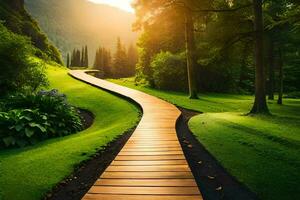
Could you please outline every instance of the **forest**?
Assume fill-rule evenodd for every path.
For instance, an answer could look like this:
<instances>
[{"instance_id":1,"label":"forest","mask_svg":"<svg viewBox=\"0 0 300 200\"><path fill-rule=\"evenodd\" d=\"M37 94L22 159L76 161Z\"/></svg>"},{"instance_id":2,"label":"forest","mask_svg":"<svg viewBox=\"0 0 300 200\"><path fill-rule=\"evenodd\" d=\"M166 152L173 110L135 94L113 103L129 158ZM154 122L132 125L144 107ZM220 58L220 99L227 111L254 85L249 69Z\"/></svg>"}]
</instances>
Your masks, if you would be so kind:
<instances>
[{"instance_id":1,"label":"forest","mask_svg":"<svg viewBox=\"0 0 300 200\"><path fill-rule=\"evenodd\" d=\"M0 200L69 200L108 199L121 200L125 199L166 200L294 200L300 198L300 48L300 2L296 0L129 0L116 1L84 0L40 1L30 0L0 0Z\"/></svg>"},{"instance_id":2,"label":"forest","mask_svg":"<svg viewBox=\"0 0 300 200\"><path fill-rule=\"evenodd\" d=\"M269 99L274 99L274 92L279 93L281 99L282 91L296 95L299 90L300 73L299 68L299 4L295 1L279 1L253 2L257 4L253 13L252 1L207 1L199 2L195 1L179 2L168 1L160 2L153 1L146 3L139 1L135 4L138 20L135 25L137 29L143 29L144 31L138 43L140 50L137 79L145 79L154 87L165 89L185 90L189 89L191 97L195 97L192 91L215 92L254 93L255 90L269 95ZM152 17L148 20L144 12L149 13ZM189 76L189 85L183 78ZM163 9L163 12L156 13L157 9ZM174 80L180 80L175 87ZM188 61L188 71L184 67ZM186 36L186 41L182 40ZM163 68L173 68L169 70ZM256 87L266 87L260 89ZM254 48L256 52L252 53Z\"/></svg>"}]
</instances>

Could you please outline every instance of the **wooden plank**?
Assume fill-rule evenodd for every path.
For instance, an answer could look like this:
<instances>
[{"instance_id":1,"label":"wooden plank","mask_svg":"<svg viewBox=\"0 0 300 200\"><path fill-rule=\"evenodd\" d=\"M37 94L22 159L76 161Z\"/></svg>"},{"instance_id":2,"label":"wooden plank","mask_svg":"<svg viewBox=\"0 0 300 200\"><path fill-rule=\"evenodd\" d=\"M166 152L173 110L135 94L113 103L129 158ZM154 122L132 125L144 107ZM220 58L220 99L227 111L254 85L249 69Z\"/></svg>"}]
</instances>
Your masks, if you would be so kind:
<instances>
[{"instance_id":1,"label":"wooden plank","mask_svg":"<svg viewBox=\"0 0 300 200\"><path fill-rule=\"evenodd\" d=\"M177 136L173 135L150 135L152 136L148 135L149 136L145 135L132 135L132 136L129 141L134 140L157 140L166 141L164 140L178 141L178 140Z\"/></svg>"},{"instance_id":2,"label":"wooden plank","mask_svg":"<svg viewBox=\"0 0 300 200\"><path fill-rule=\"evenodd\" d=\"M145 134L134 134L136 135L131 135L133 136L129 139L152 139L150 138L157 139L169 139L178 141L178 139L177 135L173 134L150 134L152 135L148 134L147 135Z\"/></svg>"},{"instance_id":3,"label":"wooden plank","mask_svg":"<svg viewBox=\"0 0 300 200\"><path fill-rule=\"evenodd\" d=\"M193 178L193 176L191 172L141 172L109 172L105 171L102 175L101 178L120 179L163 179L189 179Z\"/></svg>"},{"instance_id":4,"label":"wooden plank","mask_svg":"<svg viewBox=\"0 0 300 200\"><path fill-rule=\"evenodd\" d=\"M114 159L117 161L133 161L131 160L139 161L143 161L160 160L183 160L185 159L184 155L167 155L151 156L149 155L145 156L125 156L119 155Z\"/></svg>"},{"instance_id":5,"label":"wooden plank","mask_svg":"<svg viewBox=\"0 0 300 200\"><path fill-rule=\"evenodd\" d=\"M176 187L196 187L197 185L194 180L195 179L98 179L96 183L95 182L95 186L135 186L154 187L162 187L160 186L169 187L171 186Z\"/></svg>"},{"instance_id":6,"label":"wooden plank","mask_svg":"<svg viewBox=\"0 0 300 200\"><path fill-rule=\"evenodd\" d=\"M179 196L171 195L167 196L169 195L116 195L108 194L110 195L104 194L86 194L86 196L82 199L85 200L202 200L202 197L199 195L183 195Z\"/></svg>"},{"instance_id":7,"label":"wooden plank","mask_svg":"<svg viewBox=\"0 0 300 200\"><path fill-rule=\"evenodd\" d=\"M136 152L163 152L168 151L166 152L171 151L169 152L174 151L182 151L182 149L178 147L174 147L170 148L124 148L123 147L122 152L133 152L131 151Z\"/></svg>"},{"instance_id":8,"label":"wooden plank","mask_svg":"<svg viewBox=\"0 0 300 200\"><path fill-rule=\"evenodd\" d=\"M143 140L148 141L178 141L177 137L171 136L166 136L164 137L160 136L142 137L132 136L129 141L136 140L141 141L145 141Z\"/></svg>"},{"instance_id":9,"label":"wooden plank","mask_svg":"<svg viewBox=\"0 0 300 200\"><path fill-rule=\"evenodd\" d=\"M190 171L188 165L163 165L159 166L110 166L105 170L108 172L114 172L112 171L119 172L139 172L137 171L144 172L156 172L154 171L161 172L188 172Z\"/></svg>"},{"instance_id":10,"label":"wooden plank","mask_svg":"<svg viewBox=\"0 0 300 200\"><path fill-rule=\"evenodd\" d=\"M156 156L161 155L183 155L183 152L181 151L154 151L156 152L151 151L141 152L137 151L129 152L125 151L121 151L118 155L124 156L129 155L133 156L133 155L138 156L142 156L151 155L151 156L158 155Z\"/></svg>"},{"instance_id":11,"label":"wooden plank","mask_svg":"<svg viewBox=\"0 0 300 200\"><path fill-rule=\"evenodd\" d=\"M137 145L179 145L179 142L177 141L159 141L155 140L157 141L147 140L130 140L132 141L128 141L127 144L128 145L132 144Z\"/></svg>"},{"instance_id":12,"label":"wooden plank","mask_svg":"<svg viewBox=\"0 0 300 200\"><path fill-rule=\"evenodd\" d=\"M163 144L157 145L141 145L131 144L127 144L123 147L128 148L181 148L180 144L164 145Z\"/></svg>"},{"instance_id":13,"label":"wooden plank","mask_svg":"<svg viewBox=\"0 0 300 200\"><path fill-rule=\"evenodd\" d=\"M142 195L140 194L145 195L145 194L152 195L199 195L199 191L197 187L122 187L102 186L93 186L89 191L88 193L99 194L119 194Z\"/></svg>"},{"instance_id":14,"label":"wooden plank","mask_svg":"<svg viewBox=\"0 0 300 200\"><path fill-rule=\"evenodd\" d=\"M140 161L114 161L110 164L112 165L125 166L141 166L158 165L176 165L187 164L186 160L170 160L152 161L142 161L138 160Z\"/></svg>"}]
</instances>

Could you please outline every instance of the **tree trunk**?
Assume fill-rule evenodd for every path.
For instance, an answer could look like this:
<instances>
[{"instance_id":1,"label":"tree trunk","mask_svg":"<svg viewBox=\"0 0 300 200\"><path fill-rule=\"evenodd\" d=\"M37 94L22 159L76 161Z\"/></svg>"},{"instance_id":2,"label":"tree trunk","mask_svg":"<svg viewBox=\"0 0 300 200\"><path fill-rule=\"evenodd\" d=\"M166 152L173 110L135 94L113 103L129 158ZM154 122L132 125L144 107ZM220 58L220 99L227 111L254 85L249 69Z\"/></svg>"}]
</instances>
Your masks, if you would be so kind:
<instances>
[{"instance_id":1,"label":"tree trunk","mask_svg":"<svg viewBox=\"0 0 300 200\"><path fill-rule=\"evenodd\" d=\"M277 103L280 105L284 104L283 103L283 62L281 48L279 48L279 58L278 63L279 67L278 65L279 69L279 90L278 99Z\"/></svg>"},{"instance_id":2,"label":"tree trunk","mask_svg":"<svg viewBox=\"0 0 300 200\"><path fill-rule=\"evenodd\" d=\"M188 79L189 91L189 95L190 99L198 99L197 92L197 84L195 71L196 61L196 57L195 53L196 53L194 30L194 24L193 19L191 13L187 10L185 13L186 26L185 26L186 46L187 67Z\"/></svg>"},{"instance_id":3,"label":"tree trunk","mask_svg":"<svg viewBox=\"0 0 300 200\"><path fill-rule=\"evenodd\" d=\"M256 74L255 81L255 100L251 113L269 113L269 112L266 100L266 86L265 71L264 67L263 50L264 47L263 42L263 26L262 5L262 0L253 0L254 8L254 13L255 17L254 21L255 29L255 76Z\"/></svg>"},{"instance_id":4,"label":"tree trunk","mask_svg":"<svg viewBox=\"0 0 300 200\"><path fill-rule=\"evenodd\" d=\"M269 100L274 100L274 87L275 89L274 84L275 86L274 81L275 74L274 63L274 43L271 38L269 44L269 50L268 48L269 56L268 54L269 62L269 92L268 90L269 97L268 95Z\"/></svg>"}]
</instances>

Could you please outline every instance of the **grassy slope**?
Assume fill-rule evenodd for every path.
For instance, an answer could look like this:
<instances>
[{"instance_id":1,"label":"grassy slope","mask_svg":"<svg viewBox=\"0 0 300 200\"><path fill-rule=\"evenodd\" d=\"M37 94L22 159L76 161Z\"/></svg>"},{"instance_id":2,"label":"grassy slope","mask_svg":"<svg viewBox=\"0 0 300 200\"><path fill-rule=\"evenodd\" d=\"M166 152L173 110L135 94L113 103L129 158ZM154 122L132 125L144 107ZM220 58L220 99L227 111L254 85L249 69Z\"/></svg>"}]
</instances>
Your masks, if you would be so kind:
<instances>
[{"instance_id":1,"label":"grassy slope","mask_svg":"<svg viewBox=\"0 0 300 200\"><path fill-rule=\"evenodd\" d=\"M49 73L51 84L51 88L57 88L68 96L69 100L73 105L90 110L94 113L96 117L93 126L87 130L67 137L49 140L32 147L28 147L24 149L20 149L0 151L0 199L11 200L32 200L39 199L56 184L72 172L74 166L82 161L87 159L99 149L100 149L117 136L135 125L138 119L138 108L124 100L75 80L68 76L66 70L50 67Z\"/></svg>"},{"instance_id":2,"label":"grassy slope","mask_svg":"<svg viewBox=\"0 0 300 200\"><path fill-rule=\"evenodd\" d=\"M253 97L242 95L212 94L202 94L200 100L189 100L185 94L179 93L162 91L140 86L135 86L130 78L123 80L112 80L113 82L143 91L150 94L157 96L177 105L190 109L204 112L204 114L192 118L188 125L199 140L223 165L232 174L258 194L261 199L279 200L280 199L299 199L300 161L300 100L285 100L285 105L281 106L277 105L275 101L270 101L269 104L273 116L262 116L256 117L242 115L249 111L253 101Z\"/></svg>"},{"instance_id":3,"label":"grassy slope","mask_svg":"<svg viewBox=\"0 0 300 200\"><path fill-rule=\"evenodd\" d=\"M41 30L39 26L36 22L28 13L23 7L24 7L22 0L14 0L13 2L10 0L2 0L0 3L0 21L3 21L5 26L14 33L29 37L32 41L33 45L49 56L51 59L57 61L58 63L62 63L61 56L58 52L57 48L52 45L46 36Z\"/></svg>"}]
</instances>

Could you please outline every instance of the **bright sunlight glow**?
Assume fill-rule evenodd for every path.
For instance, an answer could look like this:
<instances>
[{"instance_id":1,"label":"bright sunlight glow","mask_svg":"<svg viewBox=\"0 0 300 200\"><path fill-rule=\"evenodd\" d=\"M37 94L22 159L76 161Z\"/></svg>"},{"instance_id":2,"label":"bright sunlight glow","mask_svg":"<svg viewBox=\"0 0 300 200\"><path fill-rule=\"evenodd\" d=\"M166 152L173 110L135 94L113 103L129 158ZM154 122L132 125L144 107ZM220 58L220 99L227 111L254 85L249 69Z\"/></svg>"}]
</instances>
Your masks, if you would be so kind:
<instances>
[{"instance_id":1,"label":"bright sunlight glow","mask_svg":"<svg viewBox=\"0 0 300 200\"><path fill-rule=\"evenodd\" d=\"M134 0L87 0L95 3L103 4L107 4L111 6L119 8L128 12L134 12L134 10L131 5L131 2Z\"/></svg>"}]
</instances>

